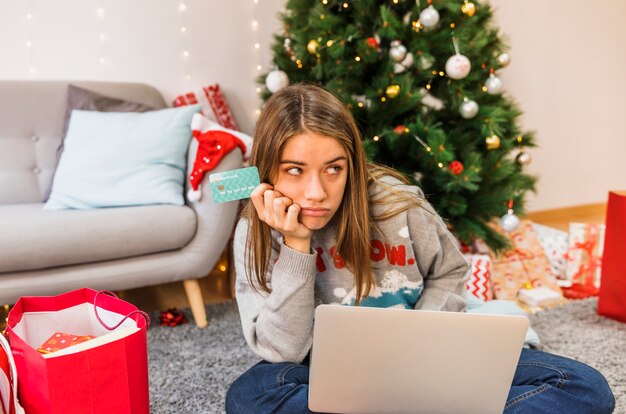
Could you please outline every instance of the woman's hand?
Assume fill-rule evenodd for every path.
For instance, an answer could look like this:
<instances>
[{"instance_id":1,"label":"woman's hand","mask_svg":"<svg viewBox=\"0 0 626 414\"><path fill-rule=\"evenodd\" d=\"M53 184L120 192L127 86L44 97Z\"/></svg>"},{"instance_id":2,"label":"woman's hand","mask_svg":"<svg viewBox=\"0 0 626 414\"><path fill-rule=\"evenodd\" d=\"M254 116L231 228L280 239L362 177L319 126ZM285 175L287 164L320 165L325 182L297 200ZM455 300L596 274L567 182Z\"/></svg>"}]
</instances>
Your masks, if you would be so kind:
<instances>
[{"instance_id":1,"label":"woman's hand","mask_svg":"<svg viewBox=\"0 0 626 414\"><path fill-rule=\"evenodd\" d=\"M297 220L301 209L299 205L295 204L290 198L283 196L280 192L273 190L273 186L266 183L262 183L253 190L250 197L260 219L279 232L283 235L285 244L292 248L305 253L310 253L310 243L312 231Z\"/></svg>"}]
</instances>

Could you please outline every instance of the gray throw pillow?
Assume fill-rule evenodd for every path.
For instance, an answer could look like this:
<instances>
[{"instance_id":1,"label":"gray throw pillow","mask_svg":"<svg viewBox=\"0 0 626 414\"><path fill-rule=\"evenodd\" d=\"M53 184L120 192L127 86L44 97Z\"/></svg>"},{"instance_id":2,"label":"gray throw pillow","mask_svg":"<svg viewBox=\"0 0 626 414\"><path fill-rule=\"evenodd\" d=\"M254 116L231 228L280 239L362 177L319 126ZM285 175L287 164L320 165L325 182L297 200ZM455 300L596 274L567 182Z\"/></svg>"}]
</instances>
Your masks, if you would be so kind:
<instances>
[{"instance_id":1,"label":"gray throw pillow","mask_svg":"<svg viewBox=\"0 0 626 414\"><path fill-rule=\"evenodd\" d=\"M68 89L68 96L63 129L62 134L64 140L67 133L72 110L81 110L105 112L147 112L155 109L154 107L140 103L107 96L69 84ZM58 166L61 155L63 151L64 145L63 140L57 150L54 175ZM46 189L43 202L46 202L49 198L52 186Z\"/></svg>"}]
</instances>

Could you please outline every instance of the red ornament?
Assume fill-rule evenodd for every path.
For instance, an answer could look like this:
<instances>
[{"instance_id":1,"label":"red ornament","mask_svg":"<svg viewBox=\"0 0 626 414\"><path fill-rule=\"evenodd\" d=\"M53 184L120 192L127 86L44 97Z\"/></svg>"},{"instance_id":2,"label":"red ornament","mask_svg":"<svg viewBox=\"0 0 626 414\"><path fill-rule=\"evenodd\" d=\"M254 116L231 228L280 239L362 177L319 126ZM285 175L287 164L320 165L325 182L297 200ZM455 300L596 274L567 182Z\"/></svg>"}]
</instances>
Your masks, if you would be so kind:
<instances>
[{"instance_id":1,"label":"red ornament","mask_svg":"<svg viewBox=\"0 0 626 414\"><path fill-rule=\"evenodd\" d=\"M464 169L464 167L462 163L456 160L452 162L451 162L448 167L451 173L455 175L458 175L462 173Z\"/></svg>"},{"instance_id":2,"label":"red ornament","mask_svg":"<svg viewBox=\"0 0 626 414\"><path fill-rule=\"evenodd\" d=\"M399 135L401 135L405 133L406 126L400 124L394 128L394 132Z\"/></svg>"},{"instance_id":3,"label":"red ornament","mask_svg":"<svg viewBox=\"0 0 626 414\"><path fill-rule=\"evenodd\" d=\"M369 46L376 49L379 47L379 44L376 38L374 37L368 37L366 41Z\"/></svg>"},{"instance_id":4,"label":"red ornament","mask_svg":"<svg viewBox=\"0 0 626 414\"><path fill-rule=\"evenodd\" d=\"M175 308L169 308L168 310L161 312L159 318L161 326L168 326L173 327L184 324L188 322L185 314L181 312Z\"/></svg>"}]
</instances>

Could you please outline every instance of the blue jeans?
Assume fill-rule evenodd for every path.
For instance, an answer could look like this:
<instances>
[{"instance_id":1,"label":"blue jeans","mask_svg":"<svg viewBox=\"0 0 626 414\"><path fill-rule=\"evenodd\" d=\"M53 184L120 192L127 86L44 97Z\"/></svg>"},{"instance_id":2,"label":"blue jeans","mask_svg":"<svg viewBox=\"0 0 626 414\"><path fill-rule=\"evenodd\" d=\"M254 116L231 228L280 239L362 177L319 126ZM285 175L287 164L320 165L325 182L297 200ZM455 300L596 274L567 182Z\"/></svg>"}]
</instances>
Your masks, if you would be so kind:
<instances>
[{"instance_id":1,"label":"blue jeans","mask_svg":"<svg viewBox=\"0 0 626 414\"><path fill-rule=\"evenodd\" d=\"M504 414L561 413L575 414L580 413L597 414L612 413L615 405L615 399L605 378L596 370L580 362L544 352L523 348L504 410ZM308 407L308 395L309 369L307 360L300 364L286 363L278 363L274 364L263 361L248 370L231 385L226 396L226 412L230 414L241 414L283 413L288 414L311 413Z\"/></svg>"}]
</instances>

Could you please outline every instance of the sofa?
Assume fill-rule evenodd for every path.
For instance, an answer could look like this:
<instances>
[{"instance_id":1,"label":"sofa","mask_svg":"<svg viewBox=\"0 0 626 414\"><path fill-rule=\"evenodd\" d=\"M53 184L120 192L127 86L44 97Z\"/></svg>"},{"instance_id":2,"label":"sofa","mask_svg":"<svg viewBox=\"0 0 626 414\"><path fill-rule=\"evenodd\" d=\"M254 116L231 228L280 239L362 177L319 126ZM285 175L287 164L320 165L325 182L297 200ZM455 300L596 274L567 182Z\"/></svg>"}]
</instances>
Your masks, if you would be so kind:
<instances>
[{"instance_id":1,"label":"sofa","mask_svg":"<svg viewBox=\"0 0 626 414\"><path fill-rule=\"evenodd\" d=\"M108 82L25 81L0 81L0 304L13 303L21 296L53 295L83 287L99 290L122 290L182 280L197 326L202 327L208 325L198 279L208 275L225 249L234 227L238 206L236 202L217 204L212 201L208 179L201 183L202 197L198 202L185 199L184 205L162 204L44 211L44 198L51 185L57 161L57 149L62 142L68 89L70 84L108 96L145 104L157 109L166 107L164 99L156 89L145 84ZM212 172L242 168L242 152L236 150L227 154ZM192 169L197 149L197 141L191 138L187 153L186 178Z\"/></svg>"}]
</instances>

